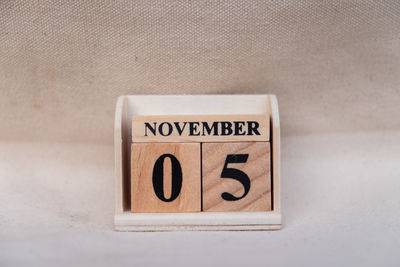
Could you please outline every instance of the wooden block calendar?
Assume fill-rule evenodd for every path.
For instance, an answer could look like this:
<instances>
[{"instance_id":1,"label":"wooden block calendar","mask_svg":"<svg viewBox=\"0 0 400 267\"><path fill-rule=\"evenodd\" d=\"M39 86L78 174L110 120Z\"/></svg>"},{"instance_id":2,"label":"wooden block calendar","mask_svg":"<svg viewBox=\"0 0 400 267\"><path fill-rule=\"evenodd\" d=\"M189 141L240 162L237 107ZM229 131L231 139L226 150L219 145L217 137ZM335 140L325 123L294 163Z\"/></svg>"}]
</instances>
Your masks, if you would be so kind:
<instances>
[{"instance_id":1,"label":"wooden block calendar","mask_svg":"<svg viewBox=\"0 0 400 267\"><path fill-rule=\"evenodd\" d=\"M132 116L131 181L131 212L196 212L219 211L271 211L270 155L269 150L269 115L252 114L244 115L202 115Z\"/></svg>"},{"instance_id":2,"label":"wooden block calendar","mask_svg":"<svg viewBox=\"0 0 400 267\"><path fill-rule=\"evenodd\" d=\"M116 178L116 202L115 229L121 231L160 231L183 230L275 230L281 228L281 219L279 197L279 119L276 98L270 95L175 95L163 96L149 95L147 96L121 96L117 102L115 128Z\"/></svg>"}]
</instances>

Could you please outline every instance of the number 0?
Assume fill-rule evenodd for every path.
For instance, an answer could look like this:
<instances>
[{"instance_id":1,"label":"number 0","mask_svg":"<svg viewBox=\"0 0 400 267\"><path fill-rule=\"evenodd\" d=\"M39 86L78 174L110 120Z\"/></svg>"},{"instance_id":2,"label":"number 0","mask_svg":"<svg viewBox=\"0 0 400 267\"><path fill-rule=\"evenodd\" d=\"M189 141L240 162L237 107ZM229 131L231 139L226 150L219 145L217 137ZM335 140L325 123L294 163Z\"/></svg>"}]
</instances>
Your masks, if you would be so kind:
<instances>
[{"instance_id":1,"label":"number 0","mask_svg":"<svg viewBox=\"0 0 400 267\"><path fill-rule=\"evenodd\" d=\"M156 195L159 199L165 202L170 202L175 200L179 196L182 186L182 171L181 166L178 160L174 155L170 154L162 154L156 161L153 168L153 174L152 178L153 184L153 188ZM164 171L164 158L169 158L171 162L172 175L172 179L171 196L167 199L164 194L164 179L163 175Z\"/></svg>"}]
</instances>

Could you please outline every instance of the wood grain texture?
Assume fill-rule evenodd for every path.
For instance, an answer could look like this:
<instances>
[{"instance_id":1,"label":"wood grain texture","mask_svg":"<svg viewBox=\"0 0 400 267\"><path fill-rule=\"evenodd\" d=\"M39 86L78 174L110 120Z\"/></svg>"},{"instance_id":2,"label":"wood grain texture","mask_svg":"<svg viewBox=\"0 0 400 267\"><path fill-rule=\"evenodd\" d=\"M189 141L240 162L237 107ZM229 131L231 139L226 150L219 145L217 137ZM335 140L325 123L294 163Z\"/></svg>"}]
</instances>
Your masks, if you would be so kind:
<instances>
[{"instance_id":1,"label":"wood grain texture","mask_svg":"<svg viewBox=\"0 0 400 267\"><path fill-rule=\"evenodd\" d=\"M132 142L206 142L251 141L269 141L270 135L270 118L268 114L243 114L239 115L174 115L152 116L133 116L132 121Z\"/></svg>"},{"instance_id":2,"label":"wood grain texture","mask_svg":"<svg viewBox=\"0 0 400 267\"><path fill-rule=\"evenodd\" d=\"M203 211L271 211L271 184L270 161L270 142L238 142L236 143L206 143L202 144L202 165ZM244 198L236 201L230 201L224 200L221 196L225 191L237 197L243 196L244 191L244 187L239 181L229 178L221 178L221 174L223 170L228 154L248 154L248 160L244 163L229 163L226 167L240 170L247 174L250 180L250 190Z\"/></svg>"},{"instance_id":3,"label":"wood grain texture","mask_svg":"<svg viewBox=\"0 0 400 267\"><path fill-rule=\"evenodd\" d=\"M132 144L131 161L131 212L198 212L201 208L201 201L200 144L192 143L148 143L136 144ZM182 173L182 184L180 192L177 198L170 202L163 201L157 196L153 187L153 169L156 161L162 154L171 154L179 161ZM172 196L172 162L170 158L165 158L163 165L164 186L162 186L166 200Z\"/></svg>"}]
</instances>

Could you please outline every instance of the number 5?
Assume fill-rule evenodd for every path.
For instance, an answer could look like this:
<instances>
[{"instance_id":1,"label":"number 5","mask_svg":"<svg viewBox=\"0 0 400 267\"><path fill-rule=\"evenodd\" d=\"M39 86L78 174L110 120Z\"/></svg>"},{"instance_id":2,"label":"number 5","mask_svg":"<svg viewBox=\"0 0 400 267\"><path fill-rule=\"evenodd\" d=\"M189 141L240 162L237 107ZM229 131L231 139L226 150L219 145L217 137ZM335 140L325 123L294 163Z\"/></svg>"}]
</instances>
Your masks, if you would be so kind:
<instances>
[{"instance_id":1,"label":"number 5","mask_svg":"<svg viewBox=\"0 0 400 267\"><path fill-rule=\"evenodd\" d=\"M248 158L249 154L228 154L226 158L225 163L223 169L221 173L221 178L228 178L233 179L238 181L243 185L244 189L244 193L243 195L239 197L235 197L235 196L227 192L222 193L221 196L224 200L231 201L236 201L241 199L245 197L248 193L250 189L250 179L247 174L240 170L233 168L229 168L227 167L229 163L246 163Z\"/></svg>"}]
</instances>

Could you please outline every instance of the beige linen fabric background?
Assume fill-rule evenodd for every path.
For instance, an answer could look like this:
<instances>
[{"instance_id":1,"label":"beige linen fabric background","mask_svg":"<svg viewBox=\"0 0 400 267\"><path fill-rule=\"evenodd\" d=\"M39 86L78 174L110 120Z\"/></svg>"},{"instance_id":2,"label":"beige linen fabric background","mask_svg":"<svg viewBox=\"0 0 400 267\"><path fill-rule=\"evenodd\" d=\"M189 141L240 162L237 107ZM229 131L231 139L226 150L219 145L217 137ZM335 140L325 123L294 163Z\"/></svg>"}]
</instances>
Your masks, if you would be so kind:
<instances>
[{"instance_id":1,"label":"beige linen fabric background","mask_svg":"<svg viewBox=\"0 0 400 267\"><path fill-rule=\"evenodd\" d=\"M242 0L220 1L120 1L54 1L46 0L24 1L0 0L0 266L131 266L135 264L188 266L220 265L243 266L264 265L279 266L400 266L400 220L400 0L302 1L291 0L275 1ZM245 94L270 93L278 95L282 132L282 205L284 220L284 230L273 232L184 232L162 233L117 233L113 231L113 125L115 102L120 94Z\"/></svg>"},{"instance_id":2,"label":"beige linen fabric background","mask_svg":"<svg viewBox=\"0 0 400 267\"><path fill-rule=\"evenodd\" d=\"M184 94L275 93L280 101L283 135L338 131L352 131L400 128L400 117L398 113L400 75L400 1L394 1L212 1L15 1L1 0L0 5L0 108L1 140L15 140L112 143L114 105L118 94Z\"/></svg>"}]
</instances>

